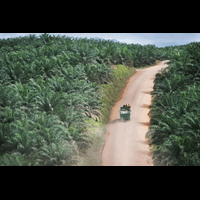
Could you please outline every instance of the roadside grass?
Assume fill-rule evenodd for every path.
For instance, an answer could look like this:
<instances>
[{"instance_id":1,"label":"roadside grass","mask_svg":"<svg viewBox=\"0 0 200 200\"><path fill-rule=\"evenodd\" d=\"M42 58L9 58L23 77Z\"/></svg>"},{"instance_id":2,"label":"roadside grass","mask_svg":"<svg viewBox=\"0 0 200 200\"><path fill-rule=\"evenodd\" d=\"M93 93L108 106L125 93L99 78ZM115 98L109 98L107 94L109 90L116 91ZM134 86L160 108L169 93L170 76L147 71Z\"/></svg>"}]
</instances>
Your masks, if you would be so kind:
<instances>
[{"instance_id":1,"label":"roadside grass","mask_svg":"<svg viewBox=\"0 0 200 200\"><path fill-rule=\"evenodd\" d=\"M123 89L126 85L126 81L136 72L135 68L129 68L123 65L115 65L119 68L115 69L114 70L114 78L112 83L110 84L103 84L102 87L103 96L102 99L103 105L101 109L102 109L102 118L99 123L106 124L109 120L112 108L118 100Z\"/></svg>"}]
</instances>

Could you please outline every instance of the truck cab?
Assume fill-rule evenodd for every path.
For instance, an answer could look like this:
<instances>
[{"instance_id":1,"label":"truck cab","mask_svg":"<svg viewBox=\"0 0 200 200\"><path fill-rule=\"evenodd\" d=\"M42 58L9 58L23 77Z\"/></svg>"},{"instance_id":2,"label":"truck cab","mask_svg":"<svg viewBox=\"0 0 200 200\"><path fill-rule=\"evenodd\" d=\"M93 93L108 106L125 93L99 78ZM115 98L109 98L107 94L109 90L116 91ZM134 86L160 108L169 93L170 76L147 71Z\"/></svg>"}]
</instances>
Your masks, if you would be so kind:
<instances>
[{"instance_id":1,"label":"truck cab","mask_svg":"<svg viewBox=\"0 0 200 200\"><path fill-rule=\"evenodd\" d=\"M120 114L120 119L130 120L130 116L131 110L130 111L131 106L128 104L126 104L121 107L120 108L120 112L119 110Z\"/></svg>"}]
</instances>

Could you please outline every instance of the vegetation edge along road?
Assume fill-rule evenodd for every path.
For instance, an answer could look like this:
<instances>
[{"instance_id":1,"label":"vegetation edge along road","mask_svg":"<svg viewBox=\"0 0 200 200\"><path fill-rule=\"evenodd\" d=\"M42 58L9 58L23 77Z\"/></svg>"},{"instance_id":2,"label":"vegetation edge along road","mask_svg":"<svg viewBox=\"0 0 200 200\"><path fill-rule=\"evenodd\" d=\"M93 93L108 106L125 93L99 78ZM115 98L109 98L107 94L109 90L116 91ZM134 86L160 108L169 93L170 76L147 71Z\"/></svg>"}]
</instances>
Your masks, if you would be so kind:
<instances>
[{"instance_id":1,"label":"vegetation edge along road","mask_svg":"<svg viewBox=\"0 0 200 200\"><path fill-rule=\"evenodd\" d=\"M180 47L178 49L174 49L170 56L169 68L164 69L161 73L157 74L155 80L154 89L152 93L153 98L150 113L149 111L150 119L150 128L147 134L151 148L153 161L155 165L168 166L200 166L200 86L200 53L199 55L200 46L200 42L194 42Z\"/></svg>"}]
</instances>

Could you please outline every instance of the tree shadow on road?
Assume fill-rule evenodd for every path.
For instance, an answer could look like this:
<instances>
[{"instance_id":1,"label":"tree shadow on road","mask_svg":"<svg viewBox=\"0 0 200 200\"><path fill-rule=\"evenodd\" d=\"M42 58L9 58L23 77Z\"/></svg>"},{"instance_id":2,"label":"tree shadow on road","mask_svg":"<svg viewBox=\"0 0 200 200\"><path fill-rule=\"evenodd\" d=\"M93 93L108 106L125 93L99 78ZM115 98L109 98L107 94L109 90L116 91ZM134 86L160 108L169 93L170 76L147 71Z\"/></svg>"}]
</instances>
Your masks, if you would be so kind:
<instances>
[{"instance_id":1,"label":"tree shadow on road","mask_svg":"<svg viewBox=\"0 0 200 200\"><path fill-rule=\"evenodd\" d=\"M143 150L139 150L141 151L136 151L139 153L143 155L147 155L150 156L151 154L152 153L148 150L149 151Z\"/></svg>"},{"instance_id":2,"label":"tree shadow on road","mask_svg":"<svg viewBox=\"0 0 200 200\"><path fill-rule=\"evenodd\" d=\"M150 122L138 122L142 125L145 126L149 126L150 124Z\"/></svg>"},{"instance_id":3,"label":"tree shadow on road","mask_svg":"<svg viewBox=\"0 0 200 200\"><path fill-rule=\"evenodd\" d=\"M151 94L152 91L142 91L142 93L147 94Z\"/></svg>"},{"instance_id":4,"label":"tree shadow on road","mask_svg":"<svg viewBox=\"0 0 200 200\"><path fill-rule=\"evenodd\" d=\"M143 104L139 106L141 107L139 108L145 108L150 109L149 105L147 104Z\"/></svg>"}]
</instances>

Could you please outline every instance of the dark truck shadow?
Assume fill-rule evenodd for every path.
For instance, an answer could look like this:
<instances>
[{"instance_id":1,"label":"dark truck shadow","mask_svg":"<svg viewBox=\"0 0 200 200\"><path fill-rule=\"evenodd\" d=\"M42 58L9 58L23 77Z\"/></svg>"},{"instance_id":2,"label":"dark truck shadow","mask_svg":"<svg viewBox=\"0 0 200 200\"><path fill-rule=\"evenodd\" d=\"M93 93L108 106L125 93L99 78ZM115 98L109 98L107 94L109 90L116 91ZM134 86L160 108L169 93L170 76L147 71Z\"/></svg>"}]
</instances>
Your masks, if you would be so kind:
<instances>
[{"instance_id":1,"label":"dark truck shadow","mask_svg":"<svg viewBox=\"0 0 200 200\"><path fill-rule=\"evenodd\" d=\"M123 122L128 121L130 120L118 119L114 119L116 120L109 121L108 124L114 124L118 122Z\"/></svg>"}]
</instances>

